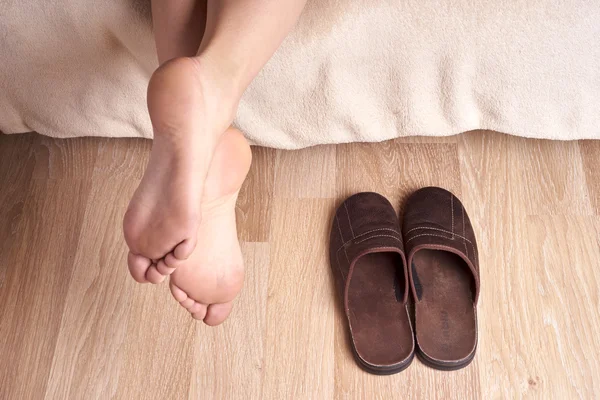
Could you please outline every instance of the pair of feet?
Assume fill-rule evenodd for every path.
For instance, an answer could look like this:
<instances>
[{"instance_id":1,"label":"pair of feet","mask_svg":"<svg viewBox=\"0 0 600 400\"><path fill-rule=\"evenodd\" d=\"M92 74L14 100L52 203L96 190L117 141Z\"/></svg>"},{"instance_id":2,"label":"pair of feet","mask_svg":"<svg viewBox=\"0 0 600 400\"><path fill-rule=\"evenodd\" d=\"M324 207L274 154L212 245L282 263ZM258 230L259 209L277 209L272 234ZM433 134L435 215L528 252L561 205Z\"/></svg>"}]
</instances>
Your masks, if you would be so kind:
<instances>
[{"instance_id":1,"label":"pair of feet","mask_svg":"<svg viewBox=\"0 0 600 400\"><path fill-rule=\"evenodd\" d=\"M249 146L241 132L229 127L235 107L235 96L227 97L218 79L202 70L195 59L181 58L165 64L154 73L148 88L148 106L154 129L154 141L147 169L130 203L123 222L125 238L130 250L128 257L129 270L136 282L160 284L168 276L172 295L195 319L202 320L209 325L217 325L223 322L231 312L233 300L241 289L244 275L243 262L236 231L235 206L239 191L251 165L251 154Z\"/></svg>"}]
</instances>

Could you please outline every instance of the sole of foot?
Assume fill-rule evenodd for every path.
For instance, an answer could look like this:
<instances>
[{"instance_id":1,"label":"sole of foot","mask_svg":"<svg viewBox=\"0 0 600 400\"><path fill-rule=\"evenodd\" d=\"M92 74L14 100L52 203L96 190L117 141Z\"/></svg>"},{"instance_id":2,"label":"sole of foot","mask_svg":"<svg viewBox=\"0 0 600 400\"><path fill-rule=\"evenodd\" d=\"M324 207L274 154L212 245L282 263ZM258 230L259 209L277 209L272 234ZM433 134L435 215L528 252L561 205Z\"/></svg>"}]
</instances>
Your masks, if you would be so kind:
<instances>
[{"instance_id":1,"label":"sole of foot","mask_svg":"<svg viewBox=\"0 0 600 400\"><path fill-rule=\"evenodd\" d=\"M204 73L194 58L178 58L165 63L153 75L148 86L148 107L154 130L154 139L150 158L144 175L130 203L123 222L124 237L130 250L128 257L128 265L132 277L139 283L160 283L175 270L177 262L188 259L192 254L197 242L197 235L202 214L201 205L206 176L218 138L229 124L231 117L231 111L221 111L221 118L214 110L220 100L219 96L211 93L225 93L214 86L217 80ZM207 97L211 99L211 106L206 101ZM223 105L222 110L229 109Z\"/></svg>"},{"instance_id":2,"label":"sole of foot","mask_svg":"<svg viewBox=\"0 0 600 400\"><path fill-rule=\"evenodd\" d=\"M223 135L215 151L206 179L201 206L202 212L202 220L197 233L197 245L187 260L175 260L172 265L176 268L170 277L170 288L174 297L194 318L212 326L222 323L231 312L233 300L242 288L244 275L244 266L236 229L235 206L240 188L248 172L251 162L251 150L242 133L234 129L228 129Z\"/></svg>"}]
</instances>

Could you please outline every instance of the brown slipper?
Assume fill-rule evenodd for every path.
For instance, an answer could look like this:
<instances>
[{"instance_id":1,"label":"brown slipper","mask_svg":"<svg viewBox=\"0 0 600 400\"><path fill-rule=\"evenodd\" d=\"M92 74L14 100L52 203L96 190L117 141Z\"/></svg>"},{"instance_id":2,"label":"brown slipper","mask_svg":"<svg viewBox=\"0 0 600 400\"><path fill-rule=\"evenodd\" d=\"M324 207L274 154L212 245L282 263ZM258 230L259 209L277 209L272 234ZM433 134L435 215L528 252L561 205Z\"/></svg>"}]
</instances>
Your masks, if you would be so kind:
<instances>
[{"instance_id":1,"label":"brown slipper","mask_svg":"<svg viewBox=\"0 0 600 400\"><path fill-rule=\"evenodd\" d=\"M449 370L459 369L469 364L475 355L477 344L477 324L476 307L479 291L479 271L477 246L473 229L462 203L451 193L443 189L435 187L429 187L418 190L410 197L406 204L403 225L403 232L410 270L410 281L415 303L415 327L417 347L417 353L424 363L436 369Z\"/></svg>"},{"instance_id":2,"label":"brown slipper","mask_svg":"<svg viewBox=\"0 0 600 400\"><path fill-rule=\"evenodd\" d=\"M414 337L407 308L408 290L408 277L399 223L395 212L388 200L376 193L359 193L348 198L338 209L334 218L330 238L330 261L337 288L343 300L344 311L348 320L352 346L355 358L360 366L368 372L380 375L397 373L406 368L411 362L414 356Z\"/></svg>"}]
</instances>

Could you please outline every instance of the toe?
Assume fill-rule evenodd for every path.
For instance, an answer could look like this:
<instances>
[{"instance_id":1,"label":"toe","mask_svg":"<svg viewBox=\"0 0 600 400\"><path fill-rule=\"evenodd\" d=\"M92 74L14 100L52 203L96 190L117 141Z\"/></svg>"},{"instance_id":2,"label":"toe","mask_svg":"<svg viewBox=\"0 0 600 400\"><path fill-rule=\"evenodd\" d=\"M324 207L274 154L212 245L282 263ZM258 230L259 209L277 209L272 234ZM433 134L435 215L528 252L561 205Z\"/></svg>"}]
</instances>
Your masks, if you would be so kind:
<instances>
[{"instance_id":1,"label":"toe","mask_svg":"<svg viewBox=\"0 0 600 400\"><path fill-rule=\"evenodd\" d=\"M166 276L160 273L157 269L156 265L152 264L147 270L146 274L146 278L148 282L155 284L161 283L166 277Z\"/></svg>"},{"instance_id":2,"label":"toe","mask_svg":"<svg viewBox=\"0 0 600 400\"><path fill-rule=\"evenodd\" d=\"M193 318L197 320L203 320L205 317L207 313L207 305L196 302L195 303L192 307L191 306L188 310L192 315Z\"/></svg>"},{"instance_id":3,"label":"toe","mask_svg":"<svg viewBox=\"0 0 600 400\"><path fill-rule=\"evenodd\" d=\"M196 302L192 298L188 297L187 293L186 293L171 282L170 285L171 292L173 296L180 304L183 307L187 310L190 310L194 305Z\"/></svg>"},{"instance_id":4,"label":"toe","mask_svg":"<svg viewBox=\"0 0 600 400\"><path fill-rule=\"evenodd\" d=\"M186 309L189 311L196 302L192 299L189 297L179 303Z\"/></svg>"},{"instance_id":5,"label":"toe","mask_svg":"<svg viewBox=\"0 0 600 400\"><path fill-rule=\"evenodd\" d=\"M176 300L180 303L188 298L187 294L182 290L178 287L171 281L170 284L170 289L173 296Z\"/></svg>"},{"instance_id":6,"label":"toe","mask_svg":"<svg viewBox=\"0 0 600 400\"><path fill-rule=\"evenodd\" d=\"M176 268L180 267L181 265L185 265L183 261L176 258L172 252L165 256L164 261L166 267L175 269Z\"/></svg>"},{"instance_id":7,"label":"toe","mask_svg":"<svg viewBox=\"0 0 600 400\"><path fill-rule=\"evenodd\" d=\"M206 314L204 321L207 325L211 326L215 326L221 324L228 317L231 312L233 306L233 302L226 302L228 303L213 304L208 306Z\"/></svg>"},{"instance_id":8,"label":"toe","mask_svg":"<svg viewBox=\"0 0 600 400\"><path fill-rule=\"evenodd\" d=\"M192 253L196 246L196 237L184 240L176 246L172 253L176 259L181 260L186 260Z\"/></svg>"},{"instance_id":9,"label":"toe","mask_svg":"<svg viewBox=\"0 0 600 400\"><path fill-rule=\"evenodd\" d=\"M148 281L146 278L146 272L151 264L151 260L147 258L140 255L133 254L132 252L129 252L128 257L128 266L130 273L136 282L143 283L147 283Z\"/></svg>"},{"instance_id":10,"label":"toe","mask_svg":"<svg viewBox=\"0 0 600 400\"><path fill-rule=\"evenodd\" d=\"M167 276L171 274L175 271L175 268L171 268L168 264L166 264L165 260L159 260L157 264L156 268L161 275Z\"/></svg>"}]
</instances>

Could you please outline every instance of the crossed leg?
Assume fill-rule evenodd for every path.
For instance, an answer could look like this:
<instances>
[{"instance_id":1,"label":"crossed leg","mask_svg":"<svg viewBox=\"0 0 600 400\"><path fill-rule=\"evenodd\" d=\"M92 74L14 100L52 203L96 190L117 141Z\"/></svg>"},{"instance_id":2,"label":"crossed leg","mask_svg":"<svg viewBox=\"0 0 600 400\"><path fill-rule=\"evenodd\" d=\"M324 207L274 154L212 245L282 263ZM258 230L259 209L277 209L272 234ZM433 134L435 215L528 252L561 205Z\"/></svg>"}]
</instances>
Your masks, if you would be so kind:
<instances>
[{"instance_id":1,"label":"crossed leg","mask_svg":"<svg viewBox=\"0 0 600 400\"><path fill-rule=\"evenodd\" d=\"M242 287L243 277L243 264L235 226L235 202L252 160L249 146L240 132L230 127L241 95L293 26L304 6L305 0L212 0L207 3L191 0L153 0L152 5L156 45L160 65L151 78L148 89L148 107L154 131L152 152L143 178L131 201L124 218L124 235L130 250L128 261L130 272L137 282L160 283L170 274L170 287L175 299L195 317L212 326L223 322L231 312L232 301Z\"/></svg>"}]
</instances>

